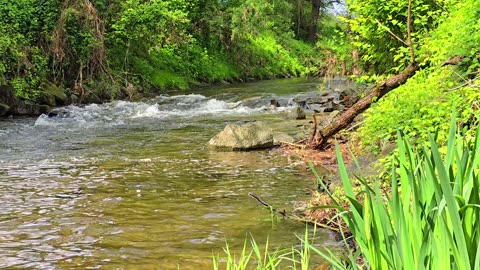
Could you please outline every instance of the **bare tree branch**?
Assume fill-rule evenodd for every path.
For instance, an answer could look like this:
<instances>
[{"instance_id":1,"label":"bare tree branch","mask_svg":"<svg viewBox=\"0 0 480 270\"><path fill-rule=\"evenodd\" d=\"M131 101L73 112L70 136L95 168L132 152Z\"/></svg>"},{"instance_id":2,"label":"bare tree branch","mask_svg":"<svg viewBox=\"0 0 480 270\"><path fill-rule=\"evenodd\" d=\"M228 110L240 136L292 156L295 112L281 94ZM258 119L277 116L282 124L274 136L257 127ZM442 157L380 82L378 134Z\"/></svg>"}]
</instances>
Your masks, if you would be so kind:
<instances>
[{"instance_id":1,"label":"bare tree branch","mask_svg":"<svg viewBox=\"0 0 480 270\"><path fill-rule=\"evenodd\" d=\"M374 20L379 24L379 26L383 28L385 30L391 35L398 40L404 44L404 45L409 46L409 44L405 41L399 37L394 33L386 26L383 24L377 19Z\"/></svg>"},{"instance_id":2,"label":"bare tree branch","mask_svg":"<svg viewBox=\"0 0 480 270\"><path fill-rule=\"evenodd\" d=\"M409 0L408 3L408 11L407 26L407 30L408 46L410 50L412 64L413 63L416 61L415 56L414 46L411 35L412 29L412 24L411 20L412 10L411 12L412 6L412 0Z\"/></svg>"}]
</instances>

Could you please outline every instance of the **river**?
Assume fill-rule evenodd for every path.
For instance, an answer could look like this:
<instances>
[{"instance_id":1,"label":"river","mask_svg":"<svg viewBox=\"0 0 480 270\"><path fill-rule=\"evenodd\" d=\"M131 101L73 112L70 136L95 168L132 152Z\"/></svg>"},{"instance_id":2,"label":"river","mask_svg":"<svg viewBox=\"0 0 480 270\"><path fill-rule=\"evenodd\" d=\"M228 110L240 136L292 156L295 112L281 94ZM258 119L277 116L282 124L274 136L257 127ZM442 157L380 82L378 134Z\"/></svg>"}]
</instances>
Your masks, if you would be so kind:
<instances>
[{"instance_id":1,"label":"river","mask_svg":"<svg viewBox=\"0 0 480 270\"><path fill-rule=\"evenodd\" d=\"M292 133L297 132L298 127L287 128L281 110L268 111L269 99L286 100L298 94L316 90L320 82L302 79L287 79L234 85L211 87L185 93L164 95L141 102L118 101L101 105L71 106L62 109L65 114L51 119L44 115L37 118L0 118L0 268L29 269L211 269L213 255L222 255L226 241L232 250L239 250L247 236L252 235L261 246L268 239L272 247L289 247L300 244L298 237L304 235L305 225L292 220L272 222L269 212L248 196L248 192L253 192L278 208L291 211L294 204L309 199L308 193L315 185L308 173L290 166L286 158L273 151L235 152L214 152L205 147L208 140L228 123L250 120L265 120L276 128ZM320 245L335 248L340 246L329 232L318 230L316 240Z\"/></svg>"}]
</instances>

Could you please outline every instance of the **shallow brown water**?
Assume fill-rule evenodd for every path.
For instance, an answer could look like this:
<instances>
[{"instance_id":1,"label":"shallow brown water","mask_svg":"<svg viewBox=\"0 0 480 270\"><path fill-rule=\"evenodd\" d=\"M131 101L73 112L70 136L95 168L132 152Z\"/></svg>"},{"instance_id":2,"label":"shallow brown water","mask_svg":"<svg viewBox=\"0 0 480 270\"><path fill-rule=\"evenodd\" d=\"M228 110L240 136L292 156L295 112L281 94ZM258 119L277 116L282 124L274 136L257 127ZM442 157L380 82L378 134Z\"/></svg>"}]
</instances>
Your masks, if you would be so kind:
<instances>
[{"instance_id":1,"label":"shallow brown water","mask_svg":"<svg viewBox=\"0 0 480 270\"><path fill-rule=\"evenodd\" d=\"M266 112L263 108L232 105L242 97L259 95L267 100L272 96L285 98L298 92L314 90L318 82L299 80L283 80L201 90L203 95L184 95L159 97L142 103L118 102L109 104L66 108L69 117L60 119L38 118L0 119L0 268L26 269L211 269L212 256L221 254L227 240L232 249L240 249L247 235L253 235L260 245L268 239L273 247L287 247L300 244L297 235L302 236L305 230L304 224L291 221L272 222L268 212L248 196L248 192L254 192L273 205L281 209L291 210L296 202L308 199L307 191L315 186L311 178L299 176L298 172L287 164L286 158L269 151L238 153L212 152L205 147L206 142L229 122L254 119L266 119L277 126L284 122L282 114ZM328 232L320 231L317 235L317 242L332 248L339 246Z\"/></svg>"}]
</instances>

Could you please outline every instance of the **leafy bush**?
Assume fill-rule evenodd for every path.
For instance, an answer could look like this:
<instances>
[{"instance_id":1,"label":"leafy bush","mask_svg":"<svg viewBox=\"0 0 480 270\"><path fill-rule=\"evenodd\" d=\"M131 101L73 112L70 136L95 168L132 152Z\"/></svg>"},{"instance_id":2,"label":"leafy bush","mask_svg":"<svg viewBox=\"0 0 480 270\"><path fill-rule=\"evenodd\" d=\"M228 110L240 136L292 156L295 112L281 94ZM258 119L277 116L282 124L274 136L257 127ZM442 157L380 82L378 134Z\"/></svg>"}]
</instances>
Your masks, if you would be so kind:
<instances>
[{"instance_id":1,"label":"leafy bush","mask_svg":"<svg viewBox=\"0 0 480 270\"><path fill-rule=\"evenodd\" d=\"M5 84L10 83L14 88L16 96L24 100L36 101L40 94L38 87L45 79L48 67L48 59L43 47L45 40L37 40L38 36L44 34L44 32L52 26L51 22L52 16L44 13L52 6L48 2L40 8L35 8L37 2L30 0L20 0L18 1L10 1L10 3L0 5L0 84Z\"/></svg>"},{"instance_id":2,"label":"leafy bush","mask_svg":"<svg viewBox=\"0 0 480 270\"><path fill-rule=\"evenodd\" d=\"M480 1L469 0L456 3L451 8L451 15L442 21L436 30L432 31L430 37L425 40L425 44L420 48L419 53L425 60L425 69L419 72L404 85L393 91L374 104L366 111L364 123L358 132L360 143L369 150L379 150L384 142L395 139L396 131L399 128L420 145L428 140L428 133L438 129L440 145L445 142L448 129L448 122L444 119L450 119L451 107L456 106L458 112L460 125L467 129L471 129L477 125L480 118L478 100L480 96L480 85L477 80L477 75L479 71L479 62L480 24L479 17ZM456 55L463 55L463 60L456 66L441 66L444 61Z\"/></svg>"},{"instance_id":3,"label":"leafy bush","mask_svg":"<svg viewBox=\"0 0 480 270\"><path fill-rule=\"evenodd\" d=\"M398 70L405 66L410 59L410 55L408 45L407 29L408 5L408 1L370 0L356 1L350 0L347 2L351 17L346 19L349 23L351 30L354 34L354 44L359 50L365 64L365 68L377 73L391 72L392 70ZM416 45L420 44L430 31L436 27L439 19L444 15L445 7L447 1L441 0L417 0L411 2L412 41Z\"/></svg>"}]
</instances>

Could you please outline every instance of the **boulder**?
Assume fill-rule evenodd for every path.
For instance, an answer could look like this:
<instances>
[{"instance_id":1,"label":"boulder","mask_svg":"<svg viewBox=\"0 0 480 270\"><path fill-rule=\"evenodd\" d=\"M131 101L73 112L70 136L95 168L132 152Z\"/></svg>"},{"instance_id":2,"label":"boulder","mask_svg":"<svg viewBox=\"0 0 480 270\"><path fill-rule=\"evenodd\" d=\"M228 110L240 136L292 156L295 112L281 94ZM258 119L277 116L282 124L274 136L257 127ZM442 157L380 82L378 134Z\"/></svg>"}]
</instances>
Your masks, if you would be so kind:
<instances>
[{"instance_id":1,"label":"boulder","mask_svg":"<svg viewBox=\"0 0 480 270\"><path fill-rule=\"evenodd\" d=\"M225 80L221 80L220 83L222 85L230 85L231 83Z\"/></svg>"},{"instance_id":2,"label":"boulder","mask_svg":"<svg viewBox=\"0 0 480 270\"><path fill-rule=\"evenodd\" d=\"M0 103L0 116L4 116L8 115L8 114L10 110L10 106L6 105L7 104Z\"/></svg>"},{"instance_id":3,"label":"boulder","mask_svg":"<svg viewBox=\"0 0 480 270\"><path fill-rule=\"evenodd\" d=\"M304 110L303 109L299 107L296 107L292 109L287 111L286 119L293 119L297 120L306 119L306 115Z\"/></svg>"},{"instance_id":4,"label":"boulder","mask_svg":"<svg viewBox=\"0 0 480 270\"><path fill-rule=\"evenodd\" d=\"M307 99L307 104L311 105L312 104L324 104L328 102L329 101L330 101L328 96L322 96L320 97L312 97Z\"/></svg>"},{"instance_id":5,"label":"boulder","mask_svg":"<svg viewBox=\"0 0 480 270\"><path fill-rule=\"evenodd\" d=\"M248 107L253 108L264 106L267 104L265 100L261 97L257 97L252 97L242 100L241 104L244 106Z\"/></svg>"},{"instance_id":6,"label":"boulder","mask_svg":"<svg viewBox=\"0 0 480 270\"><path fill-rule=\"evenodd\" d=\"M41 104L49 105L50 106L65 105L67 101L67 96L62 88L59 87L52 83L46 82L42 82L39 87L41 91L42 95L40 99Z\"/></svg>"},{"instance_id":7,"label":"boulder","mask_svg":"<svg viewBox=\"0 0 480 270\"><path fill-rule=\"evenodd\" d=\"M333 112L335 109L334 103L331 101L330 101L324 105L323 113L324 112Z\"/></svg>"},{"instance_id":8,"label":"boulder","mask_svg":"<svg viewBox=\"0 0 480 270\"><path fill-rule=\"evenodd\" d=\"M70 112L64 109L58 108L60 109L54 109L49 112L48 112L47 116L50 118L55 117L62 118L66 118L70 117Z\"/></svg>"},{"instance_id":9,"label":"boulder","mask_svg":"<svg viewBox=\"0 0 480 270\"><path fill-rule=\"evenodd\" d=\"M324 110L324 105L320 104L310 104L309 106L311 111L315 112L316 113L323 112Z\"/></svg>"},{"instance_id":10,"label":"boulder","mask_svg":"<svg viewBox=\"0 0 480 270\"><path fill-rule=\"evenodd\" d=\"M275 132L273 136L274 141L274 145L278 146L279 145L286 143L292 143L295 141L293 137L285 133L281 132Z\"/></svg>"},{"instance_id":11,"label":"boulder","mask_svg":"<svg viewBox=\"0 0 480 270\"><path fill-rule=\"evenodd\" d=\"M51 109L48 105L41 105L31 104L24 102L19 102L18 106L14 109L14 113L17 115L22 115L37 116L39 115L48 113Z\"/></svg>"},{"instance_id":12,"label":"boulder","mask_svg":"<svg viewBox=\"0 0 480 270\"><path fill-rule=\"evenodd\" d=\"M92 92L90 92L85 95L83 102L88 103L102 104L102 100L99 96Z\"/></svg>"},{"instance_id":13,"label":"boulder","mask_svg":"<svg viewBox=\"0 0 480 270\"><path fill-rule=\"evenodd\" d=\"M262 122L252 122L242 125L230 124L225 127L225 129L213 137L208 143L209 147L219 150L238 151L246 151L250 150L270 148L274 146L273 133L272 129L269 126Z\"/></svg>"}]
</instances>

